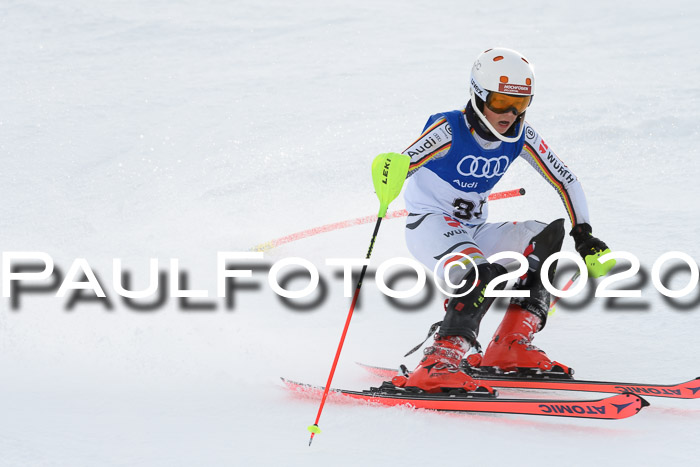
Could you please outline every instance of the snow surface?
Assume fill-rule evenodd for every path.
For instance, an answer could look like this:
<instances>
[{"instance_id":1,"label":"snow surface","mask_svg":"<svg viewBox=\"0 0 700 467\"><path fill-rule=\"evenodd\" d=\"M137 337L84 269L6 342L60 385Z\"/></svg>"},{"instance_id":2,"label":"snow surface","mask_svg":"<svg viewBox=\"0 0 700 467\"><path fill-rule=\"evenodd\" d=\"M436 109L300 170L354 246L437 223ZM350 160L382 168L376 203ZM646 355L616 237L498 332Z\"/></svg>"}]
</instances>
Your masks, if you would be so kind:
<instances>
[{"instance_id":1,"label":"snow surface","mask_svg":"<svg viewBox=\"0 0 700 467\"><path fill-rule=\"evenodd\" d=\"M86 258L104 285L113 307L83 301L67 311L68 299L46 294L22 295L19 311L3 298L0 313L0 466L212 465L424 465L429 463L547 465L568 464L676 465L698 460L699 401L650 399L653 405L629 420L600 421L512 416L448 414L355 405L326 405L320 424L323 432L309 449L307 427L315 418L318 402L295 397L282 387L278 376L324 384L350 301L342 296L342 282L323 263L327 257L363 257L373 226L354 227L292 243L265 253L268 262L296 255L311 260L329 280L329 297L314 311L291 311L271 292L262 271L247 281L260 289L237 291L235 309L227 310L222 299L208 298L212 311L185 311L175 298L151 312L129 310L111 287L111 259L122 258L137 287L146 286L148 258L178 258L192 288L215 291L216 251L246 251L253 245L300 230L376 212L377 205L369 177L369 163L379 152L402 150L417 136L429 114L464 106L471 63L478 52L496 45L521 50L537 68L537 96L527 117L584 183L595 232L613 248L636 254L647 274L661 253L676 250L698 259L700 68L697 51L700 3L688 1L488 2L314 1L172 1L4 0L0 5L0 176L0 226L2 251L45 251L65 274L74 258ZM648 281L627 280L622 285L642 288L642 299L625 299L632 309L611 311L602 298L574 307L583 297L564 302L535 343L576 369L578 377L672 383L700 376L700 286L674 310ZM352 362L414 365L419 357L401 358L442 315L439 296L417 312L389 308L372 280L366 281L333 384L358 389L376 382ZM502 180L498 189L527 188L526 197L492 203L491 220L552 220L565 214L556 193L523 161ZM401 219L382 225L372 264L406 255ZM488 340L503 312L501 303L483 320L481 340ZM680 289L689 277L680 273L673 282Z\"/></svg>"}]
</instances>

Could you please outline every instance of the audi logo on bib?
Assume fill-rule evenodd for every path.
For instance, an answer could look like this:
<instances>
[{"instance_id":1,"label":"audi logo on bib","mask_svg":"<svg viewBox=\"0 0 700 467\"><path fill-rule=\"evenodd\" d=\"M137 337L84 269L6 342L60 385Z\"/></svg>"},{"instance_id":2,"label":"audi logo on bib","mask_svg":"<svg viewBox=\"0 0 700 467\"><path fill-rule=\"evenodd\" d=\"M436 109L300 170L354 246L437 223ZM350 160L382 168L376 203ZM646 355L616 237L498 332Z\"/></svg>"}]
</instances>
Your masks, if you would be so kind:
<instances>
[{"instance_id":1,"label":"audi logo on bib","mask_svg":"<svg viewBox=\"0 0 700 467\"><path fill-rule=\"evenodd\" d=\"M457 171L462 175L467 177L486 178L501 177L506 171L510 162L508 157L504 155L496 158L486 158L479 156L468 155L461 159L457 166Z\"/></svg>"}]
</instances>

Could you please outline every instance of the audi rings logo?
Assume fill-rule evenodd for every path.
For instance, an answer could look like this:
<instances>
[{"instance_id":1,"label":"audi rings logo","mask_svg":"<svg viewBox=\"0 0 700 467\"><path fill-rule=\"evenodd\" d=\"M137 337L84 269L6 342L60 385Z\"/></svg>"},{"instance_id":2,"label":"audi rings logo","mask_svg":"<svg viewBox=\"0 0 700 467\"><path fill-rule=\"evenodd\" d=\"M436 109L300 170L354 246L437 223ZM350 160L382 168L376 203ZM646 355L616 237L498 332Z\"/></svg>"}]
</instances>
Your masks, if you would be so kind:
<instances>
[{"instance_id":1,"label":"audi rings logo","mask_svg":"<svg viewBox=\"0 0 700 467\"><path fill-rule=\"evenodd\" d=\"M508 157L504 155L497 158L492 158L488 159L480 156L467 155L457 164L457 171L462 175L468 177L470 176L478 178L492 178L498 176L502 176L506 171L510 162Z\"/></svg>"}]
</instances>

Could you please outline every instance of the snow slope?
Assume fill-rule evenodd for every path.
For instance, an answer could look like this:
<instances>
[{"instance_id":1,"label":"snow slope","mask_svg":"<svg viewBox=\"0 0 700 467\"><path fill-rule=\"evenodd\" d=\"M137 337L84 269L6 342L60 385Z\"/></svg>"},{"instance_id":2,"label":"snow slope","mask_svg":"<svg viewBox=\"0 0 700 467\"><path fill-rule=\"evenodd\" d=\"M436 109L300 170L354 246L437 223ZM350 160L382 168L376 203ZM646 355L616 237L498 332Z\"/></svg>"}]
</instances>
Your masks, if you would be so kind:
<instances>
[{"instance_id":1,"label":"snow slope","mask_svg":"<svg viewBox=\"0 0 700 467\"><path fill-rule=\"evenodd\" d=\"M426 3L346 1L169 1L5 0L0 6L0 104L0 236L3 251L49 252L64 275L75 258L87 258L106 290L111 304L82 301L67 309L69 300L48 294L22 294L18 310L2 298L0 314L0 465L375 465L385 461L419 465L437 460L482 465L513 461L523 465L592 464L676 465L697 459L698 401L651 400L653 405L632 419L616 422L561 420L529 417L440 414L403 409L328 404L319 423L323 430L309 449L306 428L316 416L317 402L295 398L282 388L278 376L325 383L349 303L325 257L364 257L373 226L367 225L315 236L264 253L268 262L296 255L311 260L328 280L328 297L312 311L291 311L270 290L263 270L247 282L260 288L237 292L233 310L215 296L216 251L246 251L252 246L296 231L376 212L377 204L369 177L369 163L377 153L406 148L432 113L465 105L470 64L481 50L497 45L519 49L535 64L539 89L527 117L584 184L595 232L613 248L636 254L648 276L654 261L666 251L681 251L698 260L698 123L700 119L700 65L696 59L700 5L689 1L643 2L456 2ZM676 382L700 375L699 287L673 309L648 281L628 280L621 285L642 289L642 298L611 303L582 296L562 304L536 343L587 378ZM414 365L418 357L401 358L441 316L440 297L410 313L390 307L370 279L363 285L362 306L354 317L335 380L337 386L361 388L374 382L352 362ZM210 290L209 309L192 311L173 298L149 312L127 307L111 286L111 259L122 258L137 287L146 287L148 258L179 259L190 288ZM499 189L527 188L526 197L492 203L491 220L552 220L565 214L557 195L528 165L520 161L504 178ZM407 256L401 219L384 223L373 254L373 268L388 258ZM483 321L482 340L494 330L505 306L499 302ZM689 277L680 272L671 283L680 289Z\"/></svg>"}]
</instances>

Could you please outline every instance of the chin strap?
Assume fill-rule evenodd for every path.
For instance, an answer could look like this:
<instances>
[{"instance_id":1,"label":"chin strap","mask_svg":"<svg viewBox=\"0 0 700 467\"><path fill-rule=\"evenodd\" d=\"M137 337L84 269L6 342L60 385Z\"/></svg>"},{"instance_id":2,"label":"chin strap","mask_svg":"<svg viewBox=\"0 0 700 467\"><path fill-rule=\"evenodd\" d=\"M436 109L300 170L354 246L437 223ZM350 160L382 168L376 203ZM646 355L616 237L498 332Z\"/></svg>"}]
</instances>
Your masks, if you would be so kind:
<instances>
[{"instance_id":1,"label":"chin strap","mask_svg":"<svg viewBox=\"0 0 700 467\"><path fill-rule=\"evenodd\" d=\"M471 99L466 106L465 113L469 126L474 129L478 136L482 138L487 141L494 142L500 141L484 124L474 110Z\"/></svg>"}]
</instances>

